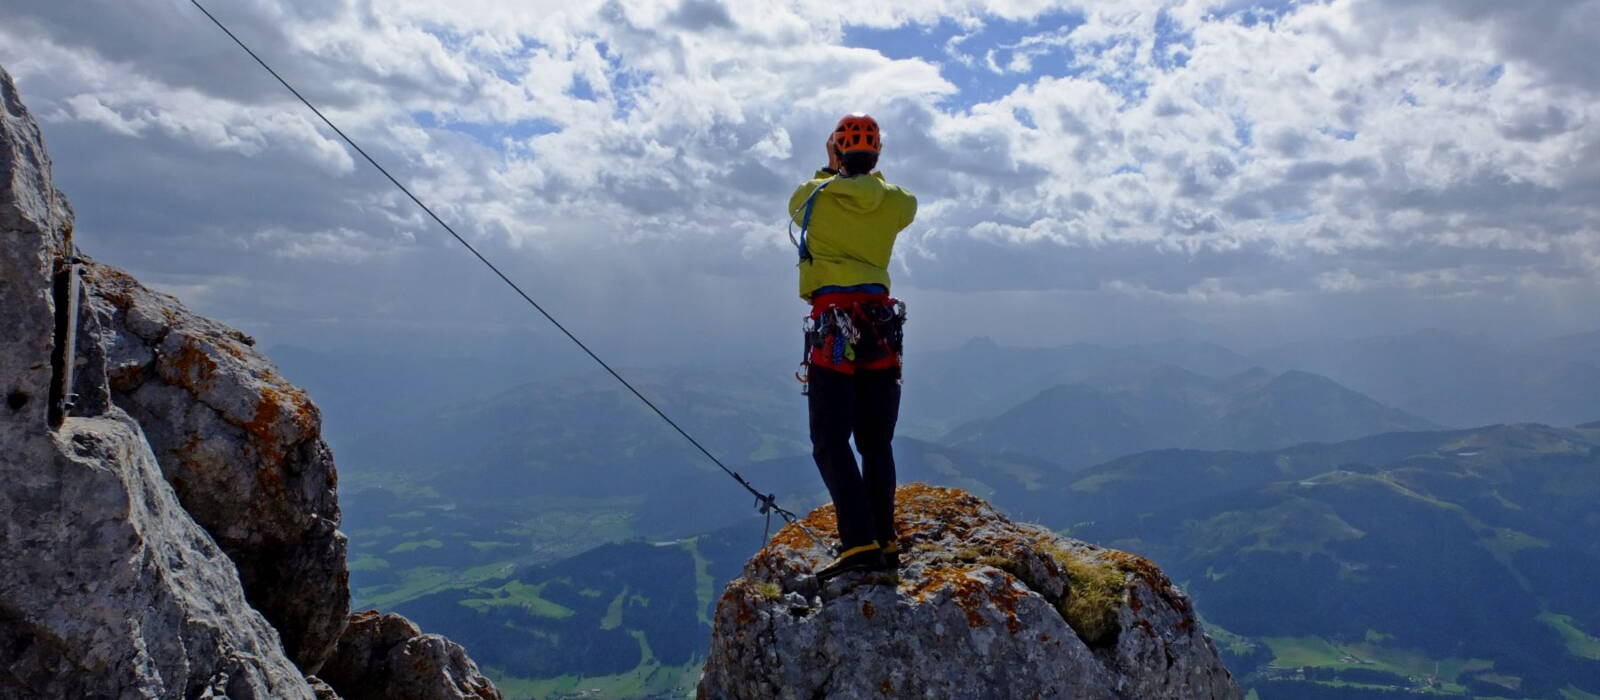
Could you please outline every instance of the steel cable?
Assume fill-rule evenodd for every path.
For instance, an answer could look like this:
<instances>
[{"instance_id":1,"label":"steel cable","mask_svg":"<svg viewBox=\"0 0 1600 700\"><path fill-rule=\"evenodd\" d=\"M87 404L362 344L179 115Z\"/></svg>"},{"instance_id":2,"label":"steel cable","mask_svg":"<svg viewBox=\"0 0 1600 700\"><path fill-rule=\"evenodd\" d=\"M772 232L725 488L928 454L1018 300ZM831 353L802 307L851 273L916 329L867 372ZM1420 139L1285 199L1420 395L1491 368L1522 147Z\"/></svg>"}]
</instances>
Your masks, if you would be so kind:
<instances>
[{"instance_id":1,"label":"steel cable","mask_svg":"<svg viewBox=\"0 0 1600 700\"><path fill-rule=\"evenodd\" d=\"M342 139L390 182L549 322L708 459L755 497L758 511L770 519L770 513L777 513L787 522L796 526L819 545L827 546L791 512L776 504L775 494L763 494L741 475L727 466L698 440L641 392L526 292L391 174L309 100L249 47L222 22L197 0L190 0L193 5Z\"/></svg>"}]
</instances>

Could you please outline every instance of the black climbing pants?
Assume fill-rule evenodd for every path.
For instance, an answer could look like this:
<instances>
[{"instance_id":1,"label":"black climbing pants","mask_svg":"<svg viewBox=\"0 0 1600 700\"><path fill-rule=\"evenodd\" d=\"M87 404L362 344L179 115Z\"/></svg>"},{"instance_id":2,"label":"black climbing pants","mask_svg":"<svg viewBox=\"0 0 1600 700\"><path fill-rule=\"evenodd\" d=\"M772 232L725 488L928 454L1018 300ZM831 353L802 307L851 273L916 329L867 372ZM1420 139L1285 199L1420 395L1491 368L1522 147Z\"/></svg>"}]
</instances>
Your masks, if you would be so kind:
<instances>
[{"instance_id":1,"label":"black climbing pants","mask_svg":"<svg viewBox=\"0 0 1600 700\"><path fill-rule=\"evenodd\" d=\"M839 533L843 550L877 541L886 545L895 540L893 517L896 480L892 441L898 414L901 393L899 368L846 374L814 366L810 369L808 389L810 428L814 459L836 507ZM862 459L859 468L849 442L852 435Z\"/></svg>"}]
</instances>

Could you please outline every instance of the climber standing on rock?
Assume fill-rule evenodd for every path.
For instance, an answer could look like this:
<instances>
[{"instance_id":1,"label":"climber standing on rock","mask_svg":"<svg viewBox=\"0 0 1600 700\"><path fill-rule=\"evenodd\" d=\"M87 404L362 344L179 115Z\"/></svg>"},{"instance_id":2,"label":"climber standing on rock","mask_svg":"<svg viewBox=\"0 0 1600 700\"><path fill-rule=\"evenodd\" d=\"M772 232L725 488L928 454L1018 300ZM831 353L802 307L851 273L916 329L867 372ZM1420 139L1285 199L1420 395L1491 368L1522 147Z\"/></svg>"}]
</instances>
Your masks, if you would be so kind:
<instances>
[{"instance_id":1,"label":"climber standing on rock","mask_svg":"<svg viewBox=\"0 0 1600 700\"><path fill-rule=\"evenodd\" d=\"M805 347L800 374L808 399L813 457L835 505L841 546L838 560L816 573L822 581L848 571L891 569L898 565L898 544L893 519L896 478L892 444L901 394L901 358L905 304L889 296L889 264L895 239L915 219L916 198L874 171L883 145L878 122L863 113L843 116L826 142L828 165L796 190L789 201L790 220L799 227L799 294L812 308L805 320ZM850 442L852 435L861 457L859 469Z\"/></svg>"}]
</instances>

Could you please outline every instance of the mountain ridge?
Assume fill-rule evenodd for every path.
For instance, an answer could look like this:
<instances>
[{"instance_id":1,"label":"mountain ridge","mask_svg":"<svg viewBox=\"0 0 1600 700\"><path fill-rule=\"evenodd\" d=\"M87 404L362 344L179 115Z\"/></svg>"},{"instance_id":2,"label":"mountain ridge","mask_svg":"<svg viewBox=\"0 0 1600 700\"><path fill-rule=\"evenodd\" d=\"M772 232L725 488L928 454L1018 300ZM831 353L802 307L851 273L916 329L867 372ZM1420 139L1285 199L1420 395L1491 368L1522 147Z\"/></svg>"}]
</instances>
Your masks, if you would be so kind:
<instances>
[{"instance_id":1,"label":"mountain ridge","mask_svg":"<svg viewBox=\"0 0 1600 700\"><path fill-rule=\"evenodd\" d=\"M987 452L1014 452L1055 461L1072 470L1128 454L1167 447L1264 449L1314 441L1329 441L1397 430L1437 429L1438 424L1383 405L1318 374L1295 370L1274 374L1258 367L1225 378L1211 378L1170 364L1128 377L1051 387L996 417L967 423L954 429L939 441L944 444Z\"/></svg>"}]
</instances>

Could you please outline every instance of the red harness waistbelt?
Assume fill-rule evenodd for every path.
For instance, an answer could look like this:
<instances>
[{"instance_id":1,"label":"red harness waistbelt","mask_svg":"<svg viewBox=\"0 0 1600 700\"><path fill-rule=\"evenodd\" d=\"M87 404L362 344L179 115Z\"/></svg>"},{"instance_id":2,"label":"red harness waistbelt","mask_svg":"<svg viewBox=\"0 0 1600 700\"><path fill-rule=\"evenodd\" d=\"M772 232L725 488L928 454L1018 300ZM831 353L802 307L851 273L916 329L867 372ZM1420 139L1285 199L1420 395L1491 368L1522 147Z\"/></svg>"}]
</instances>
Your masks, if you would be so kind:
<instances>
[{"instance_id":1,"label":"red harness waistbelt","mask_svg":"<svg viewBox=\"0 0 1600 700\"><path fill-rule=\"evenodd\" d=\"M901 366L900 324L904 321L903 304L886 293L844 291L821 294L814 296L806 324L807 363L813 366L848 374L861 370L867 371L897 368Z\"/></svg>"}]
</instances>

